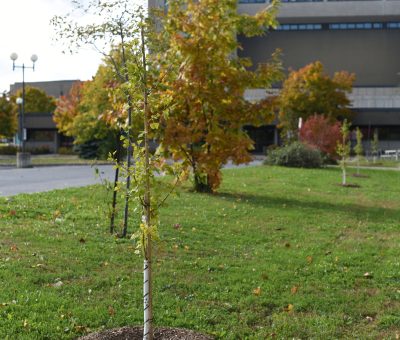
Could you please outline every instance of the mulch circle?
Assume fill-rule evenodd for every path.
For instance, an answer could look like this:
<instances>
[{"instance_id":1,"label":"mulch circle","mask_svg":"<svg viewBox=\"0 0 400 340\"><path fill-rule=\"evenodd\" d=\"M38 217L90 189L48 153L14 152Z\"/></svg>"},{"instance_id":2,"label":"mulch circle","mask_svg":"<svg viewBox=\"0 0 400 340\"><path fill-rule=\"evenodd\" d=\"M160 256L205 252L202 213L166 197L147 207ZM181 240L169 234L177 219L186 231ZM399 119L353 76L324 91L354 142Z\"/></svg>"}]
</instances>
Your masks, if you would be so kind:
<instances>
[{"instance_id":1,"label":"mulch circle","mask_svg":"<svg viewBox=\"0 0 400 340\"><path fill-rule=\"evenodd\" d=\"M357 184L353 184L350 183L346 184L337 184L342 187L355 188L360 188L361 186Z\"/></svg>"},{"instance_id":2,"label":"mulch circle","mask_svg":"<svg viewBox=\"0 0 400 340\"><path fill-rule=\"evenodd\" d=\"M143 327L130 327L126 326L126 327L112 329L103 331L96 333L92 333L85 336L79 338L79 340L143 340ZM154 329L154 339L159 340L213 340L214 337L200 333L185 329L177 328L158 327Z\"/></svg>"},{"instance_id":3,"label":"mulch circle","mask_svg":"<svg viewBox=\"0 0 400 340\"><path fill-rule=\"evenodd\" d=\"M369 176L367 175L359 174L355 173L351 175L354 177L361 178L369 178Z\"/></svg>"}]
</instances>

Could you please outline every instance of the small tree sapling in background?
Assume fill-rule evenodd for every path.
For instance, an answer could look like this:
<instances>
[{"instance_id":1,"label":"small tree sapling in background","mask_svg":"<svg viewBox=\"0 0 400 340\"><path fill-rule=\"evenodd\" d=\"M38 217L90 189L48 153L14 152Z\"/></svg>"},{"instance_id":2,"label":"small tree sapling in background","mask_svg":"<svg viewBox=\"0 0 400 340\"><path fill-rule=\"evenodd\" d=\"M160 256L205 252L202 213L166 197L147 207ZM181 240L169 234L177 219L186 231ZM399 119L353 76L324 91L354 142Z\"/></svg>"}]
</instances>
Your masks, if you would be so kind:
<instances>
[{"instance_id":1,"label":"small tree sapling in background","mask_svg":"<svg viewBox=\"0 0 400 340\"><path fill-rule=\"evenodd\" d=\"M66 50L71 53L83 47L91 46L103 56L105 64L102 71L109 74L105 80L109 88L102 88L109 93L102 95L104 99L109 104L99 112L96 107L95 113L107 123L109 130L115 129L117 150L114 154L118 164L122 162L122 153L120 140L123 134L127 136L125 145L128 168L132 162L133 124L133 111L132 95L129 90L131 82L130 75L128 71L129 64L136 61L131 60L130 45L136 38L135 33L135 18L137 7L134 2L127 0L90 0L86 2L71 0L74 10L63 16L54 16L51 21L57 34L55 39L66 44ZM127 233L129 208L129 199L128 194L131 184L130 176L126 180L123 230L121 236L125 237ZM110 223L110 232L114 233L114 224L116 209L116 195L113 195ZM90 23L82 23L74 19L78 15L85 15L93 19ZM119 173L120 167L116 166L114 190L119 186ZM93 93L99 92L94 89ZM99 75L100 67L96 77Z\"/></svg>"},{"instance_id":2,"label":"small tree sapling in background","mask_svg":"<svg viewBox=\"0 0 400 340\"><path fill-rule=\"evenodd\" d=\"M371 142L371 150L373 157L373 162L375 165L377 156L378 152L379 144L378 132L376 128L374 131L373 138L373 140Z\"/></svg>"},{"instance_id":3,"label":"small tree sapling in background","mask_svg":"<svg viewBox=\"0 0 400 340\"><path fill-rule=\"evenodd\" d=\"M345 120L344 120L341 127L341 131L342 137L340 142L338 142L337 147L337 153L341 158L340 164L342 171L342 184L344 187L347 183L346 182L346 168L347 164L346 161L350 154L350 147L351 149L349 138L350 129L349 128L349 123Z\"/></svg>"},{"instance_id":4,"label":"small tree sapling in background","mask_svg":"<svg viewBox=\"0 0 400 340\"><path fill-rule=\"evenodd\" d=\"M360 160L362 156L363 152L363 148L362 141L363 135L359 128L357 126L356 133L356 144L354 148L355 154L356 152L357 170L357 175L361 174L360 173Z\"/></svg>"}]
</instances>

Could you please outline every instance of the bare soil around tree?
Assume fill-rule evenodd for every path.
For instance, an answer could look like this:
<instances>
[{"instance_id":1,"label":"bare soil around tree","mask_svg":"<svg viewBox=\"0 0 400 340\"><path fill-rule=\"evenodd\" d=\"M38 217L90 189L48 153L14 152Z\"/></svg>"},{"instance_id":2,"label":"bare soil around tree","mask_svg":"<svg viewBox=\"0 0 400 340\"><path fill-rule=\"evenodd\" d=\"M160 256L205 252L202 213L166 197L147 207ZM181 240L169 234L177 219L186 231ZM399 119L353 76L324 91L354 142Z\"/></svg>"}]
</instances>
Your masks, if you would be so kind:
<instances>
[{"instance_id":1,"label":"bare soil around tree","mask_svg":"<svg viewBox=\"0 0 400 340\"><path fill-rule=\"evenodd\" d=\"M123 327L104 331L96 333L92 333L78 339L82 340L143 340L143 327ZM211 336L189 330L185 329L177 328L165 328L161 327L159 328L155 328L154 333L154 340L210 340L215 339Z\"/></svg>"}]
</instances>

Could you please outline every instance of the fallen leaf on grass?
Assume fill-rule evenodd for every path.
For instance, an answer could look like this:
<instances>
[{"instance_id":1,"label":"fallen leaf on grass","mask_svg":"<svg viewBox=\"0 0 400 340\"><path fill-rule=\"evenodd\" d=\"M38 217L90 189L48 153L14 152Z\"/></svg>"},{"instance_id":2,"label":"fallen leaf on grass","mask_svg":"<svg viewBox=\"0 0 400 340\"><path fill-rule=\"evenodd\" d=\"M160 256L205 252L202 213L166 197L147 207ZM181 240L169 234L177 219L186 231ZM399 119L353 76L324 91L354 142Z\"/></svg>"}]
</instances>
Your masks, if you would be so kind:
<instances>
[{"instance_id":1,"label":"fallen leaf on grass","mask_svg":"<svg viewBox=\"0 0 400 340\"><path fill-rule=\"evenodd\" d=\"M10 210L9 213L10 216L16 216L16 210Z\"/></svg>"},{"instance_id":2,"label":"fallen leaf on grass","mask_svg":"<svg viewBox=\"0 0 400 340\"><path fill-rule=\"evenodd\" d=\"M258 287L254 289L253 292L254 295L259 296L261 295L261 289L262 288Z\"/></svg>"},{"instance_id":3,"label":"fallen leaf on grass","mask_svg":"<svg viewBox=\"0 0 400 340\"><path fill-rule=\"evenodd\" d=\"M111 306L109 306L108 309L108 313L110 316L114 316L115 314L115 309Z\"/></svg>"},{"instance_id":4,"label":"fallen leaf on grass","mask_svg":"<svg viewBox=\"0 0 400 340\"><path fill-rule=\"evenodd\" d=\"M366 274L365 272L363 276L365 276L363 277L369 279L373 278L373 277L372 273L366 272Z\"/></svg>"},{"instance_id":5,"label":"fallen leaf on grass","mask_svg":"<svg viewBox=\"0 0 400 340\"><path fill-rule=\"evenodd\" d=\"M55 219L61 216L61 212L58 210L57 210L53 212L53 218Z\"/></svg>"},{"instance_id":6,"label":"fallen leaf on grass","mask_svg":"<svg viewBox=\"0 0 400 340\"><path fill-rule=\"evenodd\" d=\"M293 295L297 293L298 291L298 286L293 286L291 289L291 294L293 294Z\"/></svg>"},{"instance_id":7,"label":"fallen leaf on grass","mask_svg":"<svg viewBox=\"0 0 400 340\"><path fill-rule=\"evenodd\" d=\"M30 266L33 268L40 268L45 267L45 265L40 263L38 264Z\"/></svg>"},{"instance_id":8,"label":"fallen leaf on grass","mask_svg":"<svg viewBox=\"0 0 400 340\"><path fill-rule=\"evenodd\" d=\"M59 281L53 284L50 284L51 287L58 288L64 285L62 281Z\"/></svg>"},{"instance_id":9,"label":"fallen leaf on grass","mask_svg":"<svg viewBox=\"0 0 400 340\"><path fill-rule=\"evenodd\" d=\"M294 305L292 304L288 304L288 306L284 308L284 312L285 311L290 313L291 311L292 313L294 309Z\"/></svg>"},{"instance_id":10,"label":"fallen leaf on grass","mask_svg":"<svg viewBox=\"0 0 400 340\"><path fill-rule=\"evenodd\" d=\"M10 247L10 250L14 252L18 251L18 247L14 244Z\"/></svg>"},{"instance_id":11,"label":"fallen leaf on grass","mask_svg":"<svg viewBox=\"0 0 400 340\"><path fill-rule=\"evenodd\" d=\"M306 260L307 259L308 264L311 264L313 261L313 257L311 256L307 256Z\"/></svg>"},{"instance_id":12,"label":"fallen leaf on grass","mask_svg":"<svg viewBox=\"0 0 400 340\"><path fill-rule=\"evenodd\" d=\"M87 328L86 326L82 326L78 325L76 326L75 327L75 331L81 333L86 333L88 329Z\"/></svg>"}]
</instances>

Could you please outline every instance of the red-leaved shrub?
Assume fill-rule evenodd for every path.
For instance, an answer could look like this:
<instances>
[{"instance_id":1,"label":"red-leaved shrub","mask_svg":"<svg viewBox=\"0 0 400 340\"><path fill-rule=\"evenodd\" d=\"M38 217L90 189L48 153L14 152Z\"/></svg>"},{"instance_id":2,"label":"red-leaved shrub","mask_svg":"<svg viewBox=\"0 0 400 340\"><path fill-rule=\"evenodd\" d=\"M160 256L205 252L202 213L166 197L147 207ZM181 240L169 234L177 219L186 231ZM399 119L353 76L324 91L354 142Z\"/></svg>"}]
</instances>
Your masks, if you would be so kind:
<instances>
[{"instance_id":1,"label":"red-leaved shrub","mask_svg":"<svg viewBox=\"0 0 400 340\"><path fill-rule=\"evenodd\" d=\"M327 117L323 115L319 115L315 114L307 119L304 123L299 132L299 137L300 141L314 148L318 149L332 158L337 158L336 150L337 142L341 139L341 134L340 129L341 125L339 121L332 122L332 120Z\"/></svg>"}]
</instances>

